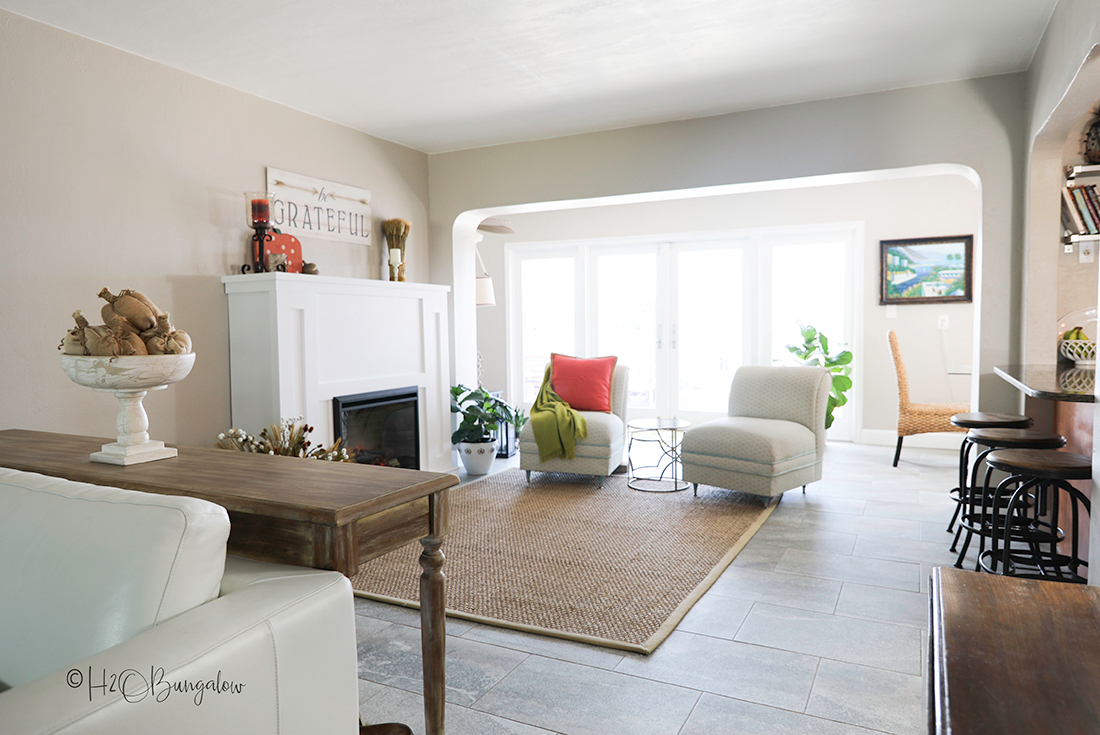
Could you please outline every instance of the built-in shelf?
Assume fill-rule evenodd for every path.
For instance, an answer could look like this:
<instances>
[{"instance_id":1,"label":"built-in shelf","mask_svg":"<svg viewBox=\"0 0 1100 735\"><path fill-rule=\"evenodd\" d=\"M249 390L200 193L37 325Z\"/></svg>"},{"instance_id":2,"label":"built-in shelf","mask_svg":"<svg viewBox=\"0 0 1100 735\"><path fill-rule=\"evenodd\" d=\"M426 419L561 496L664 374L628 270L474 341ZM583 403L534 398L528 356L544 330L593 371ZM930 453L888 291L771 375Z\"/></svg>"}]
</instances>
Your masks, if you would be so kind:
<instances>
[{"instance_id":1,"label":"built-in shelf","mask_svg":"<svg viewBox=\"0 0 1100 735\"><path fill-rule=\"evenodd\" d=\"M1093 235L1077 234L1072 234L1067 232L1062 236L1065 243L1074 243L1092 241L1100 241L1100 234Z\"/></svg>"},{"instance_id":2,"label":"built-in shelf","mask_svg":"<svg viewBox=\"0 0 1100 735\"><path fill-rule=\"evenodd\" d=\"M1100 175L1100 165L1074 165L1076 166L1067 167L1067 172L1066 177L1068 181L1073 181L1077 176L1084 175Z\"/></svg>"},{"instance_id":3,"label":"built-in shelf","mask_svg":"<svg viewBox=\"0 0 1100 735\"><path fill-rule=\"evenodd\" d=\"M1083 221L1087 217L1079 212L1083 204L1072 204L1064 197L1069 196L1070 187L1077 186L1077 177L1100 176L1100 165L1074 165L1066 168L1066 175L1065 188L1063 192L1063 218L1067 227L1070 220L1075 221L1078 229L1084 230ZM1067 245L1084 242L1093 242L1100 241L1100 234L1074 234L1068 229L1063 229L1062 242ZM1093 219L1097 218L1094 211ZM1086 193L1086 198L1090 196Z\"/></svg>"}]
</instances>

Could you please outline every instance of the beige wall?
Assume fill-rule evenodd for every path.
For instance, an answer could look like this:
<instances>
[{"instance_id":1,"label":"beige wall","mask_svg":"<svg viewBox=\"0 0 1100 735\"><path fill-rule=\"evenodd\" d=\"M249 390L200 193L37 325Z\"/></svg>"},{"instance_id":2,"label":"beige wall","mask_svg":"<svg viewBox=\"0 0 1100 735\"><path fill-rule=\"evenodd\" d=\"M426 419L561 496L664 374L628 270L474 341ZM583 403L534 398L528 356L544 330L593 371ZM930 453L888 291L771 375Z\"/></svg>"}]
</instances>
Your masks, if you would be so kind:
<instances>
[{"instance_id":1,"label":"beige wall","mask_svg":"<svg viewBox=\"0 0 1100 735\"><path fill-rule=\"evenodd\" d=\"M976 265L980 301L975 318L981 337L976 359L980 402L983 409L1013 409L1019 404L1019 394L993 373L993 366L1018 361L1020 344L1019 313L1021 288L1022 194L1025 125L1023 75L1007 75L628 129L431 155L432 280L454 286L456 378L472 382L476 363L475 309L472 295L474 270L472 240L463 233L485 213L519 211L527 204L631 194L646 194L728 184L773 181L808 176L902 168L926 164L960 164L975 170L982 187L981 233L986 250ZM456 217L471 209L470 223L460 221L455 241Z\"/></svg>"},{"instance_id":2,"label":"beige wall","mask_svg":"<svg viewBox=\"0 0 1100 735\"><path fill-rule=\"evenodd\" d=\"M661 202L510 215L516 235L487 235L478 248L498 288L498 306L477 309L477 345L484 361L484 383L493 390L506 386L505 282L505 248L508 243L532 243L604 238L676 235L839 223L860 223L863 231L860 296L856 299L858 335L850 347L857 357L854 378L861 394L862 415L855 428L884 432L887 444L896 438L897 385L885 336L891 328L898 333L905 353L914 401L970 401L971 387L967 376L949 375L948 370L969 367L972 356L974 304L910 305L890 309L879 304L879 240L975 233L980 229L981 197L970 177L909 169L877 181L823 185ZM948 330L938 330L939 316L948 316ZM882 439L864 434L863 440Z\"/></svg>"},{"instance_id":3,"label":"beige wall","mask_svg":"<svg viewBox=\"0 0 1100 735\"><path fill-rule=\"evenodd\" d=\"M373 192L374 240L381 238L380 221L395 216L412 221L408 256L411 280L428 281L427 234L428 157L421 153L330 123L34 22L0 10L0 251L3 255L0 336L0 426L113 436L117 399L76 386L59 369L57 346L78 307L98 324L100 288L134 288L148 295L193 337L197 359L193 373L181 383L146 398L154 438L208 446L230 423L227 306L220 279L248 258L242 191L264 187L266 165L365 188ZM367 248L304 240L305 259L316 262L324 275L362 276L377 272L381 256ZM375 339L384 349L387 335L377 315L348 315L348 339Z\"/></svg>"}]
</instances>

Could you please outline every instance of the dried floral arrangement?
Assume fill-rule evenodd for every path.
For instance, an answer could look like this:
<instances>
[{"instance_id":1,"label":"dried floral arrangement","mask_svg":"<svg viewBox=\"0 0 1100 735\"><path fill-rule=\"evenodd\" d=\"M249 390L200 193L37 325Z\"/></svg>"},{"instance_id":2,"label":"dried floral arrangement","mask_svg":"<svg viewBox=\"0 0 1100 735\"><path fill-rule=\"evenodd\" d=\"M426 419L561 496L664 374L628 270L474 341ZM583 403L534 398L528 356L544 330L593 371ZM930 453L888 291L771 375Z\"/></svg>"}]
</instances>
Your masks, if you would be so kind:
<instances>
[{"instance_id":1,"label":"dried floral arrangement","mask_svg":"<svg viewBox=\"0 0 1100 735\"><path fill-rule=\"evenodd\" d=\"M329 461L350 462L355 460L341 444L339 438L330 449L319 446L311 448L312 444L306 437L315 429L303 422L299 426L300 417L290 419L283 419L277 424L272 424L261 431L258 437L247 434L244 430L232 428L227 432L218 434L216 445L219 448L254 453L316 459Z\"/></svg>"},{"instance_id":2,"label":"dried floral arrangement","mask_svg":"<svg viewBox=\"0 0 1100 735\"><path fill-rule=\"evenodd\" d=\"M104 287L98 295L108 302L100 309L104 324L91 326L79 309L72 314L77 325L66 333L58 347L65 355L116 356L186 354L193 350L189 334L172 326L169 313L162 313L154 303L141 293L130 289L123 289L116 296Z\"/></svg>"},{"instance_id":3,"label":"dried floral arrangement","mask_svg":"<svg viewBox=\"0 0 1100 735\"><path fill-rule=\"evenodd\" d=\"M402 219L390 219L383 222L382 229L387 241L389 250L400 249L400 261L396 264L390 258L391 276L390 280L405 281L405 259L406 241L412 225L407 221Z\"/></svg>"}]
</instances>

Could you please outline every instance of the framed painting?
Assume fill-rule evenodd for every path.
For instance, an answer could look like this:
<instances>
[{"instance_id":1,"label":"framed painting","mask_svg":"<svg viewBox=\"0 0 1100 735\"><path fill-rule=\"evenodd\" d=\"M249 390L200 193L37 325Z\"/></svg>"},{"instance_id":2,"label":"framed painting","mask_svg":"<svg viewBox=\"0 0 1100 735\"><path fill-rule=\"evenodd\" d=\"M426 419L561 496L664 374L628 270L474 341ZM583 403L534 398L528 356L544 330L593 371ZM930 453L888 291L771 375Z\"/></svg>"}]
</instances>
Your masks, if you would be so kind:
<instances>
[{"instance_id":1,"label":"framed painting","mask_svg":"<svg viewBox=\"0 0 1100 735\"><path fill-rule=\"evenodd\" d=\"M972 257L973 235L891 240L881 240L880 304L906 304L972 302Z\"/></svg>"}]
</instances>

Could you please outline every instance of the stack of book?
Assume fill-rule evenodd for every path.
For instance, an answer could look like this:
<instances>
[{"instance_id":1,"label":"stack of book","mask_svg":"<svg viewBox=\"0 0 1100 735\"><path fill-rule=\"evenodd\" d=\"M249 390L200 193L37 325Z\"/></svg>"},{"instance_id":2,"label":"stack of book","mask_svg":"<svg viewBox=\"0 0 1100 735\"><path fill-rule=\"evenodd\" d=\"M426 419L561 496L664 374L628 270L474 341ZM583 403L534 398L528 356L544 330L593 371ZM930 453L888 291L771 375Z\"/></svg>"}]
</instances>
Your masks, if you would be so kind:
<instances>
[{"instance_id":1,"label":"stack of book","mask_svg":"<svg viewBox=\"0 0 1100 735\"><path fill-rule=\"evenodd\" d=\"M1093 235L1100 234L1100 197L1095 184L1085 185L1068 186L1062 189L1063 201L1063 217L1065 226L1073 234L1084 234Z\"/></svg>"}]
</instances>

